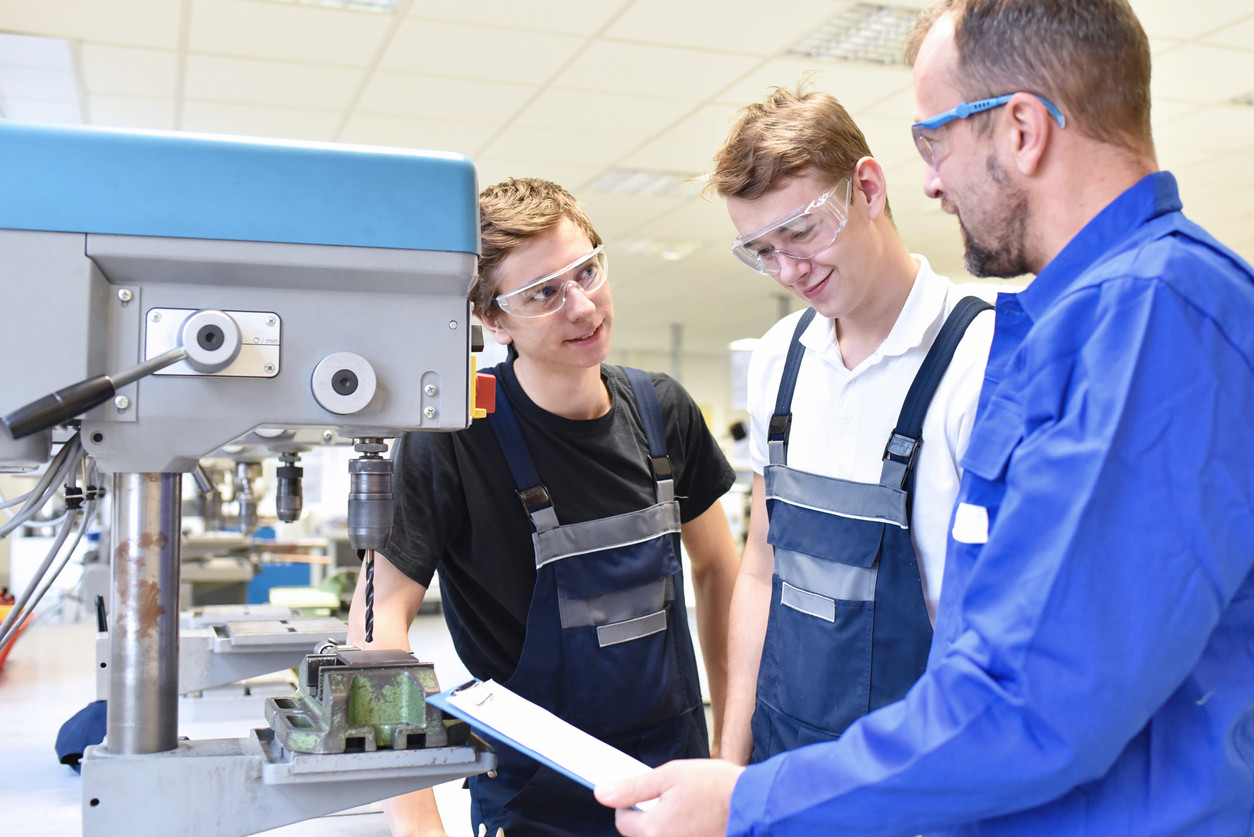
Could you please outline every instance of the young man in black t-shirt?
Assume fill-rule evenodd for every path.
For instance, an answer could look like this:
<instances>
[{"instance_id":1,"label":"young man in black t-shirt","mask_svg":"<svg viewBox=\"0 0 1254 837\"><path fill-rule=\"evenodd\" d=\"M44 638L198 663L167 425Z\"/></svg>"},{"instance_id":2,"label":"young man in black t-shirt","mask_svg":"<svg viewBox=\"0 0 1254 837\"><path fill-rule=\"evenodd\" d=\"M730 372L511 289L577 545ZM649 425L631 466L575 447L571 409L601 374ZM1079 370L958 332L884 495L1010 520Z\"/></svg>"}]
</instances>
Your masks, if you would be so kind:
<instances>
[{"instance_id":1,"label":"young man in black t-shirt","mask_svg":"<svg viewBox=\"0 0 1254 837\"><path fill-rule=\"evenodd\" d=\"M476 313L493 339L512 348L510 359L496 367L499 413L455 434L410 433L394 448L396 511L392 538L375 566L374 648L409 648L407 631L437 570L445 613L458 654L474 677L506 683L549 709L650 763L705 753L707 745L677 554L680 537L690 558L699 632L711 693L717 742L725 690L727 615L738 555L719 499L735 477L688 392L667 375L653 374L631 381L622 369L607 364L613 312L604 246L579 204L562 188L543 180L516 179L484 189L480 201L483 254L470 296ZM614 834L612 812L597 806L591 792L501 751L497 778L472 778L472 819L489 833ZM393 833L444 833L429 789L388 801ZM545 500L525 508L510 454L532 463ZM361 646L365 589L359 584L350 621L350 640ZM558 531L561 543L587 542L582 548L548 549L545 538ZM516 437L503 431L501 401L505 401ZM649 416L661 417L650 439Z\"/></svg>"}]
</instances>

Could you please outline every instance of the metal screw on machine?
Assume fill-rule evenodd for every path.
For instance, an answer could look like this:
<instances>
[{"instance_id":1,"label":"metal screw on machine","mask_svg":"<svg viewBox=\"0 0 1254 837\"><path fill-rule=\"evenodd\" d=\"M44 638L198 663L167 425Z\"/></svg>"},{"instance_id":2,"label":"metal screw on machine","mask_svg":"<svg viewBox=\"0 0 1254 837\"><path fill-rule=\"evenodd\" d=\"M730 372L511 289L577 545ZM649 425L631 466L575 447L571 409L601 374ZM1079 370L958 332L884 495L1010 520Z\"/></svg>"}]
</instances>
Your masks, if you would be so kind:
<instances>
[{"instance_id":1,"label":"metal screw on machine","mask_svg":"<svg viewBox=\"0 0 1254 837\"><path fill-rule=\"evenodd\" d=\"M133 292L129 289L123 288L118 290L117 297L123 304L130 302L133 298Z\"/></svg>"},{"instance_id":2,"label":"metal screw on machine","mask_svg":"<svg viewBox=\"0 0 1254 837\"><path fill-rule=\"evenodd\" d=\"M119 395L114 398L114 406L119 411L124 411L128 409L130 405L130 401L128 397L124 395Z\"/></svg>"}]
</instances>

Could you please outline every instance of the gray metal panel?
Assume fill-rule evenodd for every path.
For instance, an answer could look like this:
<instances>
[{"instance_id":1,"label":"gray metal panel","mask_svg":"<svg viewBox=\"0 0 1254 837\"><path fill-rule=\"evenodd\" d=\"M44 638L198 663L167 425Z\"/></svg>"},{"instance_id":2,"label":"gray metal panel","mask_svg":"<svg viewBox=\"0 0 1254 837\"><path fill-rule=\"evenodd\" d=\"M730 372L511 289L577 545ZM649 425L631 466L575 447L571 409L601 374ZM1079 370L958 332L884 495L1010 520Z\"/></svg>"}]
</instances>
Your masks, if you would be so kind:
<instances>
[{"instance_id":1,"label":"gray metal panel","mask_svg":"<svg viewBox=\"0 0 1254 837\"><path fill-rule=\"evenodd\" d=\"M822 619L829 622L835 622L835 603L833 599L802 590L785 582L781 588L781 603L785 606Z\"/></svg>"},{"instance_id":2,"label":"gray metal panel","mask_svg":"<svg viewBox=\"0 0 1254 837\"><path fill-rule=\"evenodd\" d=\"M906 493L883 485L862 483L832 478L783 467L767 467L764 474L767 498L850 518L887 522L908 530L909 522L906 507Z\"/></svg>"},{"instance_id":3,"label":"gray metal panel","mask_svg":"<svg viewBox=\"0 0 1254 837\"><path fill-rule=\"evenodd\" d=\"M571 599L559 598L559 607L563 628L606 624L630 619L659 610L674 598L673 577L668 577L630 589L585 599Z\"/></svg>"},{"instance_id":4,"label":"gray metal panel","mask_svg":"<svg viewBox=\"0 0 1254 837\"><path fill-rule=\"evenodd\" d=\"M599 626L597 630L600 647L606 647L638 639L667 630L667 616L665 611L659 611L654 613L621 622Z\"/></svg>"},{"instance_id":5,"label":"gray metal panel","mask_svg":"<svg viewBox=\"0 0 1254 837\"><path fill-rule=\"evenodd\" d=\"M267 645L293 645L307 647L311 654L317 641L330 638L342 642L346 641L348 625L344 620L333 617L290 619L288 620L264 620L234 621L226 623L222 630L229 638L229 645L235 647Z\"/></svg>"},{"instance_id":6,"label":"gray metal panel","mask_svg":"<svg viewBox=\"0 0 1254 837\"><path fill-rule=\"evenodd\" d=\"M673 501L655 505L646 509L606 518L568 525L532 535L538 568L552 561L610 548L645 542L668 534L681 532L679 505Z\"/></svg>"},{"instance_id":7,"label":"gray metal panel","mask_svg":"<svg viewBox=\"0 0 1254 837\"><path fill-rule=\"evenodd\" d=\"M409 430L455 430L468 424L470 316L466 294L477 264L474 254L111 236L0 231L0 263L8 297L0 319L0 343L14 355L34 352L41 362L16 378L0 397L0 411L7 413L41 396L94 375L121 373L143 362L147 311L171 309L272 312L283 322L280 369L271 379L212 376L149 376L118 389L126 401L108 401L83 416L83 448L105 473L164 473L192 471L198 460L262 427L296 431L320 444L325 430L349 438L398 436ZM310 385L319 362L336 353L352 353L368 361L378 381L375 397L356 413L334 413L318 404ZM20 465L31 458L28 450L0 448L0 459Z\"/></svg>"},{"instance_id":8,"label":"gray metal panel","mask_svg":"<svg viewBox=\"0 0 1254 837\"><path fill-rule=\"evenodd\" d=\"M118 755L101 745L87 748L82 764L83 803L82 828L83 837L169 837L234 837L247 835L490 770L496 766L496 756L483 745L328 755L293 754L278 746L270 729L256 729L249 738L182 741L175 750L146 755Z\"/></svg>"},{"instance_id":9,"label":"gray metal panel","mask_svg":"<svg viewBox=\"0 0 1254 837\"><path fill-rule=\"evenodd\" d=\"M828 597L834 600L871 602L875 600L875 589L878 570L878 561L871 567L863 568L811 556L777 547L775 551L776 574L784 581L804 591Z\"/></svg>"}]
</instances>

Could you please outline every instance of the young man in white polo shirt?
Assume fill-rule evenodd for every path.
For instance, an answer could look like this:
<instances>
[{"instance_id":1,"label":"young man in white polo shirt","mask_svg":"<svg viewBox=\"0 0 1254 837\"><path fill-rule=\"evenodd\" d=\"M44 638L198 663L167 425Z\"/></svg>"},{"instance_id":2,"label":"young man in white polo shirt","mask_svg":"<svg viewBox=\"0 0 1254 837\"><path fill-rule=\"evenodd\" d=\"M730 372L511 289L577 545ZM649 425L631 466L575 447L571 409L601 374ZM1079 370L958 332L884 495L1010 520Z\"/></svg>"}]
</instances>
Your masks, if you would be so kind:
<instances>
[{"instance_id":1,"label":"young man in white polo shirt","mask_svg":"<svg viewBox=\"0 0 1254 837\"><path fill-rule=\"evenodd\" d=\"M764 102L745 107L717 157L708 187L722 197L738 232L732 251L748 266L771 277L810 306L781 320L762 338L750 364L748 389L754 476L749 534L732 601L728 695L721 756L743 764L840 735L853 720L902 697L925 668L940 590L948 524L960 478L958 463L973 422L994 321L987 305L965 295L904 245L891 219L884 172L856 124L836 99L826 93L774 90Z\"/></svg>"}]
</instances>

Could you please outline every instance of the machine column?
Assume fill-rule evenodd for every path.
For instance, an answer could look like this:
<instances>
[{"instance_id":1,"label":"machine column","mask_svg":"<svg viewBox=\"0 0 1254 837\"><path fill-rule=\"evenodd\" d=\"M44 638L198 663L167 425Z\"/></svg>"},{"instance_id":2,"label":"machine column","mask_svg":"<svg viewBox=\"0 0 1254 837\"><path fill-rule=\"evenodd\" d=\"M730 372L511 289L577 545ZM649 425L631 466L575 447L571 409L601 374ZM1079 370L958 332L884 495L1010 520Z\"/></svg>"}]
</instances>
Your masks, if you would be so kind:
<instances>
[{"instance_id":1,"label":"machine column","mask_svg":"<svg viewBox=\"0 0 1254 837\"><path fill-rule=\"evenodd\" d=\"M112 754L139 754L166 751L177 747L181 491L181 473L125 473L114 475L112 494L112 600L109 618L111 673L109 681L106 748Z\"/></svg>"}]
</instances>

